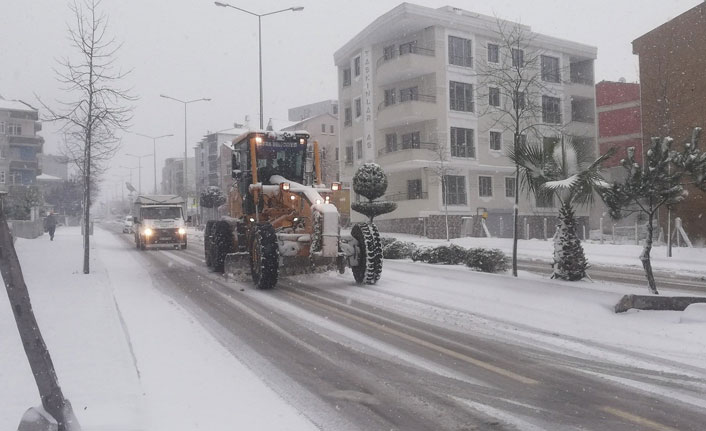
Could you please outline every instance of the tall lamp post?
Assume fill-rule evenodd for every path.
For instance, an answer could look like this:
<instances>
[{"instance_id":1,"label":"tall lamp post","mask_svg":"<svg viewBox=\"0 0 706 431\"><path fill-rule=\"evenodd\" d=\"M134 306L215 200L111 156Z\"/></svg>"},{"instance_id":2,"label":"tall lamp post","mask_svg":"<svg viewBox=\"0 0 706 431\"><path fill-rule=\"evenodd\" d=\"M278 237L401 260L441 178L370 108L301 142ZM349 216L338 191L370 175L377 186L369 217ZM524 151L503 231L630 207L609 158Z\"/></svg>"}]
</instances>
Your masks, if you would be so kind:
<instances>
[{"instance_id":1,"label":"tall lamp post","mask_svg":"<svg viewBox=\"0 0 706 431\"><path fill-rule=\"evenodd\" d=\"M153 156L153 154L138 155L130 154L126 154L127 156L134 157L138 159L138 194L142 194L141 185L141 159L145 157Z\"/></svg>"},{"instance_id":2,"label":"tall lamp post","mask_svg":"<svg viewBox=\"0 0 706 431\"><path fill-rule=\"evenodd\" d=\"M162 138L175 136L173 134L169 134L158 136L151 136L143 134L137 133L133 134L143 137L148 138L153 140L153 144L154 166L154 194L158 194L157 187L157 161L156 144L156 140Z\"/></svg>"},{"instance_id":3,"label":"tall lamp post","mask_svg":"<svg viewBox=\"0 0 706 431\"><path fill-rule=\"evenodd\" d=\"M187 137L187 105L191 103L202 101L211 101L211 98L202 98L185 101L164 94L160 94L160 97L173 100L182 103L184 106L184 171L183 175L184 179L183 183L184 205L184 214L185 216L188 204L188 196L187 192L188 188L188 178L187 174L188 160Z\"/></svg>"},{"instance_id":4,"label":"tall lamp post","mask_svg":"<svg viewBox=\"0 0 706 431\"><path fill-rule=\"evenodd\" d=\"M264 129L263 98L262 69L262 53L261 30L261 19L262 17L288 11L302 11L305 7L297 6L262 14L258 14L226 3L216 1L214 5L221 7L229 7L257 17L258 19L258 35L259 57L259 81L260 103L260 130Z\"/></svg>"}]
</instances>

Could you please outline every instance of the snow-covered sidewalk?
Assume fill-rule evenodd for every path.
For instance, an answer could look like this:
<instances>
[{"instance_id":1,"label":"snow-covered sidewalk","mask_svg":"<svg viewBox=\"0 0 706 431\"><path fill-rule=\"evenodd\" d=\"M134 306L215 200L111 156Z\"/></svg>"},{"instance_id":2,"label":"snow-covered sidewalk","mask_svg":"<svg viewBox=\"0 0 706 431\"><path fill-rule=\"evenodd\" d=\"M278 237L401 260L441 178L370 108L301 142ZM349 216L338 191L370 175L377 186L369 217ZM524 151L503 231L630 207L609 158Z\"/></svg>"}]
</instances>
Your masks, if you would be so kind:
<instances>
[{"instance_id":1,"label":"snow-covered sidewalk","mask_svg":"<svg viewBox=\"0 0 706 431\"><path fill-rule=\"evenodd\" d=\"M79 421L85 430L149 430L204 429L308 430L316 428L263 383L220 344L185 311L157 291L148 272L133 252L110 233L97 228L92 240L91 275L83 275L81 237L78 229L65 228L58 230L53 243L46 236L33 240L18 239L16 245L39 324L51 353L64 394L72 403ZM28 407L41 404L22 346L5 293L0 295L0 388L0 430L15 430L23 413Z\"/></svg>"}]
</instances>

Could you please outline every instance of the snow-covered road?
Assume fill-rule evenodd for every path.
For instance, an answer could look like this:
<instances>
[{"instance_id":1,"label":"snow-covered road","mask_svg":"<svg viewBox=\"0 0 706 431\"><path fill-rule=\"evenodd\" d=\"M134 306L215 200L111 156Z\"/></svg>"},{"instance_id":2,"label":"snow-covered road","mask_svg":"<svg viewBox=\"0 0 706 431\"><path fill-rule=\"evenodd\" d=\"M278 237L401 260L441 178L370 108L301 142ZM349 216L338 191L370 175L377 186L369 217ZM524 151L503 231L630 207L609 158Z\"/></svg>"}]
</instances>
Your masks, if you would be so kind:
<instances>
[{"instance_id":1,"label":"snow-covered road","mask_svg":"<svg viewBox=\"0 0 706 431\"><path fill-rule=\"evenodd\" d=\"M136 251L128 235L97 233L94 245L108 272L140 372L139 386L147 395L135 402L127 395L146 429L236 429L217 425L230 413L254 429L407 430L449 429L594 430L700 430L706 419L706 365L706 324L680 322L679 312L631 312L615 316L610 308L624 293L644 293L642 289L607 283L563 283L523 272L519 280L508 276L474 273L464 267L445 267L401 261L386 261L381 282L375 286L356 287L350 274L317 274L283 279L274 291L256 291L248 281L232 281L205 269L199 235L191 235L188 250ZM187 427L171 421L185 411L191 421Z\"/></svg>"}]
</instances>

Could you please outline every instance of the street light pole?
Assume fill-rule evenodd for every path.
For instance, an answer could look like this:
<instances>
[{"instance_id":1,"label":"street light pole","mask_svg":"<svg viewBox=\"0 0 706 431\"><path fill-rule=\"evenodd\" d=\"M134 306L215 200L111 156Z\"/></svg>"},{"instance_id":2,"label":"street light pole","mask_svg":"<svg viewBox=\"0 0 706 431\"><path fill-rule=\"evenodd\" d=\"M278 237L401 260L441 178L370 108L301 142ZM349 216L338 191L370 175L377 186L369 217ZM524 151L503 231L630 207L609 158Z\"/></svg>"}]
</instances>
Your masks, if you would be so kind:
<instances>
[{"instance_id":1,"label":"street light pole","mask_svg":"<svg viewBox=\"0 0 706 431\"><path fill-rule=\"evenodd\" d=\"M258 36L259 58L259 86L260 104L260 130L264 129L263 97L262 63L262 52L261 29L261 19L262 17L288 11L301 11L305 8L300 6L292 7L263 14L259 14L225 3L216 1L214 4L220 7L229 7L254 16L258 17Z\"/></svg>"},{"instance_id":2,"label":"street light pole","mask_svg":"<svg viewBox=\"0 0 706 431\"><path fill-rule=\"evenodd\" d=\"M187 176L188 168L188 159L187 136L187 104L202 101L211 101L211 98L202 98L185 101L164 94L160 94L160 97L173 100L182 103L184 106L184 165L183 180L184 210L185 216L188 203L188 195L187 191L188 187L188 174Z\"/></svg>"},{"instance_id":3,"label":"street light pole","mask_svg":"<svg viewBox=\"0 0 706 431\"><path fill-rule=\"evenodd\" d=\"M125 154L128 156L134 157L138 159L138 194L142 195L141 184L141 159L145 157L153 156L153 154L138 155L130 154Z\"/></svg>"},{"instance_id":4,"label":"street light pole","mask_svg":"<svg viewBox=\"0 0 706 431\"><path fill-rule=\"evenodd\" d=\"M154 166L154 194L158 194L157 187L157 161L156 144L156 140L162 138L175 136L173 134L169 134L153 137L155 136L144 135L146 134L134 133L136 135L151 139L153 140L153 144Z\"/></svg>"}]
</instances>

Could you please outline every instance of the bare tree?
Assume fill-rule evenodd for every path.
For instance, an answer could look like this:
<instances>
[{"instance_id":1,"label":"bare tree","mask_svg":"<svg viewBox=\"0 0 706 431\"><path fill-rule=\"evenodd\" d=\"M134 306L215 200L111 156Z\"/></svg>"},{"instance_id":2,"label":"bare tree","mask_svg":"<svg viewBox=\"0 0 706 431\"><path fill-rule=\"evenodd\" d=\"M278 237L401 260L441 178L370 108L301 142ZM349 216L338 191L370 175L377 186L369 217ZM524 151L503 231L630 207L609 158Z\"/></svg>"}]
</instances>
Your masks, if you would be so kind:
<instances>
[{"instance_id":1,"label":"bare tree","mask_svg":"<svg viewBox=\"0 0 706 431\"><path fill-rule=\"evenodd\" d=\"M447 185L448 176L453 173L453 169L450 164L450 153L449 148L444 139L440 139L434 150L435 154L434 164L430 166L430 171L432 174L434 179L441 185L442 189L445 220L446 241L450 241L448 205L449 204L448 193L448 183Z\"/></svg>"},{"instance_id":2,"label":"bare tree","mask_svg":"<svg viewBox=\"0 0 706 431\"><path fill-rule=\"evenodd\" d=\"M84 258L83 269L84 275L90 272L89 262L90 252L89 241L90 211L92 191L106 163L119 148L120 140L116 132L126 128L131 118L132 109L128 104L135 99L128 90L118 87L119 81L127 75L115 68L115 58L120 45L107 34L108 17L99 11L101 0L85 0L70 5L74 20L68 31L75 57L67 57L59 61L60 68L54 70L67 95L67 100L58 101L60 108L55 110L41 103L51 114L47 120L61 122L65 138L64 147L65 154L76 164L81 175L83 187Z\"/></svg>"},{"instance_id":3,"label":"bare tree","mask_svg":"<svg viewBox=\"0 0 706 431\"><path fill-rule=\"evenodd\" d=\"M499 127L512 133L513 137L512 151L516 153L529 137L540 137L547 128L551 129L561 122L560 110L557 118L543 119L543 109L544 97L553 95L555 91L545 82L560 81L561 74L559 70L546 81L542 79L542 51L536 46L533 33L526 26L497 18L495 30L496 34L495 41L490 43L487 61L478 61L478 73L481 91L476 94L487 106L482 115L495 119L492 127ZM520 167L515 163L515 194L513 210L513 238L512 271L513 276L517 276L517 252L519 217Z\"/></svg>"}]
</instances>

